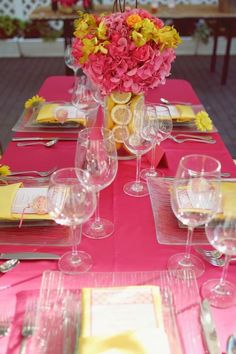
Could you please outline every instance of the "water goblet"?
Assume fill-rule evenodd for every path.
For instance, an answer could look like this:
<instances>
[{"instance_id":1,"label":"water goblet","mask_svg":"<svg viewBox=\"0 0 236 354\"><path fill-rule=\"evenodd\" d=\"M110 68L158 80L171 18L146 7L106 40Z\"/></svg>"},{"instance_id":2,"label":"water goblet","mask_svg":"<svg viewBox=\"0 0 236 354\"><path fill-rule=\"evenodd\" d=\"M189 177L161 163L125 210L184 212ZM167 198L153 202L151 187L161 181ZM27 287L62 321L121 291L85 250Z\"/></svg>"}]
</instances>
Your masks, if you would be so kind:
<instances>
[{"instance_id":1,"label":"water goblet","mask_svg":"<svg viewBox=\"0 0 236 354\"><path fill-rule=\"evenodd\" d=\"M95 189L97 193L97 207L95 213L95 218L88 221L83 227L83 234L89 238L98 239L104 238L110 236L114 230L114 225L112 221L100 217L99 204L99 195L100 191L112 183L117 173L118 165L117 152L114 138L112 132L108 129L97 127L92 127L81 130L78 135L75 160L75 166L89 172L90 177L89 182Z\"/></svg>"},{"instance_id":2,"label":"water goblet","mask_svg":"<svg viewBox=\"0 0 236 354\"><path fill-rule=\"evenodd\" d=\"M51 175L48 189L47 200L48 212L57 224L69 226L72 238L72 251L66 253L59 259L58 266L61 271L68 274L75 274L86 271L92 266L92 260L90 255L83 251L78 251L77 245L80 240L78 238L77 231L79 231L79 235L81 238L81 230L78 226L88 220L94 212L96 207L96 196L94 190L88 185L88 172L82 170L77 168L64 168L56 171Z\"/></svg>"},{"instance_id":3,"label":"water goblet","mask_svg":"<svg viewBox=\"0 0 236 354\"><path fill-rule=\"evenodd\" d=\"M212 246L224 254L225 254L225 262L220 279L211 279L202 284L201 291L202 298L207 298L212 306L219 308L227 308L236 304L236 285L226 280L231 257L236 254L236 217L235 212L231 209L232 205L228 209L226 200L230 200L235 201L236 195L235 191L231 190L230 193L223 193L222 198L221 208L211 221L205 226L206 233L208 240Z\"/></svg>"},{"instance_id":4,"label":"water goblet","mask_svg":"<svg viewBox=\"0 0 236 354\"><path fill-rule=\"evenodd\" d=\"M151 167L147 169L143 169L141 172L141 176L145 181L149 177L153 177L162 176L162 173L161 173L155 169L156 151L156 147L159 146L161 142L168 138L172 131L173 125L171 116L168 107L160 105L146 104L147 116L148 121L150 125L151 137L152 142L151 159Z\"/></svg>"},{"instance_id":5,"label":"water goblet","mask_svg":"<svg viewBox=\"0 0 236 354\"><path fill-rule=\"evenodd\" d=\"M74 76L74 80L72 88L70 88L68 92L71 93L73 93L74 88L76 84L77 73L78 71L81 67L79 63L78 63L73 55L73 49L72 44L67 44L64 55L64 59L66 66L73 70Z\"/></svg>"},{"instance_id":6,"label":"water goblet","mask_svg":"<svg viewBox=\"0 0 236 354\"><path fill-rule=\"evenodd\" d=\"M150 124L149 114L148 109L149 107L144 105L144 106L140 108L136 108L133 112L133 117L132 126L128 129L125 125L123 128L122 137L124 145L132 154L136 155L136 177L135 181L132 181L125 184L123 189L126 194L132 196L137 197L141 197L145 196L149 194L148 189L146 182L140 181L140 176L141 156L151 150L152 146L152 138L153 130Z\"/></svg>"},{"instance_id":7,"label":"water goblet","mask_svg":"<svg viewBox=\"0 0 236 354\"><path fill-rule=\"evenodd\" d=\"M196 277L200 276L203 274L205 267L203 262L197 257L191 254L191 247L194 228L198 226L203 225L210 221L213 216L217 212L220 200L220 189L221 165L219 161L209 156L196 154L182 157L182 158L177 169L176 178L174 179L171 191L171 206L174 213L178 220L188 227L187 239L185 253L179 253L172 256L168 261L168 269L173 270L179 269L194 270Z\"/></svg>"}]
</instances>

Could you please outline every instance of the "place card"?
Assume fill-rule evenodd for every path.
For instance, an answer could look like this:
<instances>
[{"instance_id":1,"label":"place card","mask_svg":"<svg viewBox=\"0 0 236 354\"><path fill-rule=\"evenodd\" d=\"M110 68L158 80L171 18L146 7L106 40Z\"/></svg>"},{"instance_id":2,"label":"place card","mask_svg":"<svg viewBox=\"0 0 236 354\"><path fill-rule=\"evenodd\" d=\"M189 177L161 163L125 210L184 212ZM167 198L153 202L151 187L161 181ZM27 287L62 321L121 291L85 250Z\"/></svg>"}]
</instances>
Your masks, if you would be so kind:
<instances>
[{"instance_id":1,"label":"place card","mask_svg":"<svg viewBox=\"0 0 236 354\"><path fill-rule=\"evenodd\" d=\"M48 187L32 188L24 188L22 187L17 190L15 197L12 204L11 212L13 213L20 214L24 213L25 214L34 214L38 212L39 213L47 213L46 206L47 195Z\"/></svg>"}]
</instances>

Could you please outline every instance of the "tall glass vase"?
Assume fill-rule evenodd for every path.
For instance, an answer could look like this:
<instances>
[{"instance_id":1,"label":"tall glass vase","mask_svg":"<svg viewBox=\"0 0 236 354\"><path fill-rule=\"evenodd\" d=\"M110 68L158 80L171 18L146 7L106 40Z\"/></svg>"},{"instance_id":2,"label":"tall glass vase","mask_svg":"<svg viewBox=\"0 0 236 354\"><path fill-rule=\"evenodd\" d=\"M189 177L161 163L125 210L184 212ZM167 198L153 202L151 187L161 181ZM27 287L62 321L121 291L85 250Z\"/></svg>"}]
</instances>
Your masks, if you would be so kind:
<instances>
[{"instance_id":1,"label":"tall glass vase","mask_svg":"<svg viewBox=\"0 0 236 354\"><path fill-rule=\"evenodd\" d=\"M137 95L130 92L123 92L114 91L110 95L105 97L104 110L104 127L108 129L112 130L115 140L118 158L118 159L123 160L131 159L135 158L135 155L128 151L124 144L124 141L126 138L134 128L134 110L143 108L144 102L144 95L142 94Z\"/></svg>"}]
</instances>

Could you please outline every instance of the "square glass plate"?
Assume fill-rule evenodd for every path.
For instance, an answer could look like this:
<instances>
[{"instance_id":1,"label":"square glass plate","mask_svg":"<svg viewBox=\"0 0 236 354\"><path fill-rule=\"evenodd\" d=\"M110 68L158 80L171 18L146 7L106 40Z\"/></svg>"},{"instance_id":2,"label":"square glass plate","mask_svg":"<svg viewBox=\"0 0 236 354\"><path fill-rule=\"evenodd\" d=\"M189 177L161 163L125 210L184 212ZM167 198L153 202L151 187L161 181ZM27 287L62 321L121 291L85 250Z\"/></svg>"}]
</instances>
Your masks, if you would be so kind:
<instances>
[{"instance_id":1,"label":"square glass plate","mask_svg":"<svg viewBox=\"0 0 236 354\"><path fill-rule=\"evenodd\" d=\"M93 272L83 273L79 275L71 276L65 275L57 271L45 271L43 275L40 292L39 303L37 318L37 330L31 343L31 351L37 354L42 352L49 353L52 348L57 348L57 354L69 352L69 348L65 346L78 345L79 327L81 325L79 309L85 303L80 301L80 289L85 288L97 288L137 286L159 286L161 295L162 307L162 315L164 324L164 328L167 335L171 353L180 354L204 354L204 345L202 339L201 328L199 320L200 302L200 298L197 283L193 272L171 271L117 272L105 272L97 273ZM126 303L127 292L120 290L113 293ZM75 317L75 311L72 311L72 307L73 301L78 310L77 319ZM104 313L104 320L106 324L106 313ZM74 348L73 352L77 352L78 348ZM57 328L57 332L50 330ZM70 338L69 343L65 338ZM131 300L128 297L127 303Z\"/></svg>"},{"instance_id":2,"label":"square glass plate","mask_svg":"<svg viewBox=\"0 0 236 354\"><path fill-rule=\"evenodd\" d=\"M203 133L206 132L210 133L217 132L217 130L215 126L213 124L213 129L210 131L200 131L197 127L194 120L193 120L186 122L178 122L175 120L173 120L173 131L190 132L195 133L199 132ZM203 105L192 105L191 107L194 113L196 114L201 111L206 111Z\"/></svg>"},{"instance_id":3,"label":"square glass plate","mask_svg":"<svg viewBox=\"0 0 236 354\"><path fill-rule=\"evenodd\" d=\"M148 179L148 186L151 203L155 225L157 242L161 244L171 245L169 244L178 245L186 245L187 235L187 227L180 222L175 216L172 210L170 200L170 189L174 178L153 177ZM205 232L205 226L199 226L194 229L193 236L192 245L205 245L203 244L209 245ZM236 183L236 178L224 178L220 183Z\"/></svg>"},{"instance_id":4,"label":"square glass plate","mask_svg":"<svg viewBox=\"0 0 236 354\"><path fill-rule=\"evenodd\" d=\"M19 132L59 132L74 133L79 131L79 130L84 128L84 125L79 122L71 121L62 123L58 122L59 123L42 122L38 123L36 119L41 108L42 108L47 104L54 104L58 105L66 110L72 106L70 102L66 102L62 101L58 102L44 102L38 105L33 108L25 109L20 117L14 126L13 125L12 131ZM98 104L95 103L94 106L87 109L83 108L83 112L87 118L86 122L86 126L91 126L95 123L97 116Z\"/></svg>"},{"instance_id":5,"label":"square glass plate","mask_svg":"<svg viewBox=\"0 0 236 354\"><path fill-rule=\"evenodd\" d=\"M71 246L72 242L68 227L57 225L54 221L50 220L24 220L22 224L21 228L19 228L19 220L0 220L0 245L26 245L49 246ZM11 176L7 177L0 177L0 186L8 184L23 182L24 187L39 187L48 185L49 179L48 177L44 178L38 178L26 176Z\"/></svg>"}]
</instances>

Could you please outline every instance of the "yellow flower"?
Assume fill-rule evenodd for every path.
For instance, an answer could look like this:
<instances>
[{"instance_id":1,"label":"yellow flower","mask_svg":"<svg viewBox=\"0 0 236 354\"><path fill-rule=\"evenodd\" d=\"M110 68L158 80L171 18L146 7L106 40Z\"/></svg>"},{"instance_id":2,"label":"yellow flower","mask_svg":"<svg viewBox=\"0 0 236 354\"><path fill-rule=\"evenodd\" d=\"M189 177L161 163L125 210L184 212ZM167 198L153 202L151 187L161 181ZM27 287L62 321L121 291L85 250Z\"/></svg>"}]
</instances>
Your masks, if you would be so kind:
<instances>
[{"instance_id":1,"label":"yellow flower","mask_svg":"<svg viewBox=\"0 0 236 354\"><path fill-rule=\"evenodd\" d=\"M197 113L195 117L195 123L198 129L198 130L203 131L211 131L213 127L212 121L209 116L207 112L203 111L201 111Z\"/></svg>"},{"instance_id":2,"label":"yellow flower","mask_svg":"<svg viewBox=\"0 0 236 354\"><path fill-rule=\"evenodd\" d=\"M24 105L25 109L27 109L34 106L38 105L40 103L45 101L45 99L44 98L37 95L34 96L26 101Z\"/></svg>"},{"instance_id":3,"label":"yellow flower","mask_svg":"<svg viewBox=\"0 0 236 354\"><path fill-rule=\"evenodd\" d=\"M141 46L148 42L148 41L153 40L155 41L155 38L157 38L158 32L158 30L154 23L152 22L148 19L144 19L134 24L134 30L132 33L132 38L134 41L136 46Z\"/></svg>"},{"instance_id":4,"label":"yellow flower","mask_svg":"<svg viewBox=\"0 0 236 354\"><path fill-rule=\"evenodd\" d=\"M83 38L88 34L92 34L96 32L97 28L97 25L95 17L91 14L79 12L80 18L75 20L74 25L75 23L75 29L76 29L74 33L75 37L82 39Z\"/></svg>"},{"instance_id":5,"label":"yellow flower","mask_svg":"<svg viewBox=\"0 0 236 354\"><path fill-rule=\"evenodd\" d=\"M110 43L109 41L104 41L104 42L99 44L96 46L95 47L94 53L96 53L101 52L101 53L106 55L108 52L107 48L104 47Z\"/></svg>"},{"instance_id":6,"label":"yellow flower","mask_svg":"<svg viewBox=\"0 0 236 354\"><path fill-rule=\"evenodd\" d=\"M126 20L127 23L129 27L134 27L134 25L142 20L142 19L138 14L135 14L128 16Z\"/></svg>"},{"instance_id":7,"label":"yellow flower","mask_svg":"<svg viewBox=\"0 0 236 354\"><path fill-rule=\"evenodd\" d=\"M9 166L5 165L0 165L0 176L6 176L10 174L11 172Z\"/></svg>"},{"instance_id":8,"label":"yellow flower","mask_svg":"<svg viewBox=\"0 0 236 354\"><path fill-rule=\"evenodd\" d=\"M80 59L80 63L82 64L86 62L87 60L89 55L95 52L96 44L97 46L98 41L96 37L95 37L91 39L85 38L82 40L83 44L82 50L83 54L83 55Z\"/></svg>"},{"instance_id":9,"label":"yellow flower","mask_svg":"<svg viewBox=\"0 0 236 354\"><path fill-rule=\"evenodd\" d=\"M107 28L104 22L101 22L98 27L97 32L98 39L102 40L106 40L107 39L106 34Z\"/></svg>"},{"instance_id":10,"label":"yellow flower","mask_svg":"<svg viewBox=\"0 0 236 354\"><path fill-rule=\"evenodd\" d=\"M178 44L182 43L182 41L176 29L171 26L166 26L158 30L156 38L154 40L157 44L159 41L160 45L160 49L162 50L165 48L176 48Z\"/></svg>"},{"instance_id":11,"label":"yellow flower","mask_svg":"<svg viewBox=\"0 0 236 354\"><path fill-rule=\"evenodd\" d=\"M134 42L137 47L143 46L146 42L146 41L142 34L134 30L133 32L132 30L132 38Z\"/></svg>"}]
</instances>

